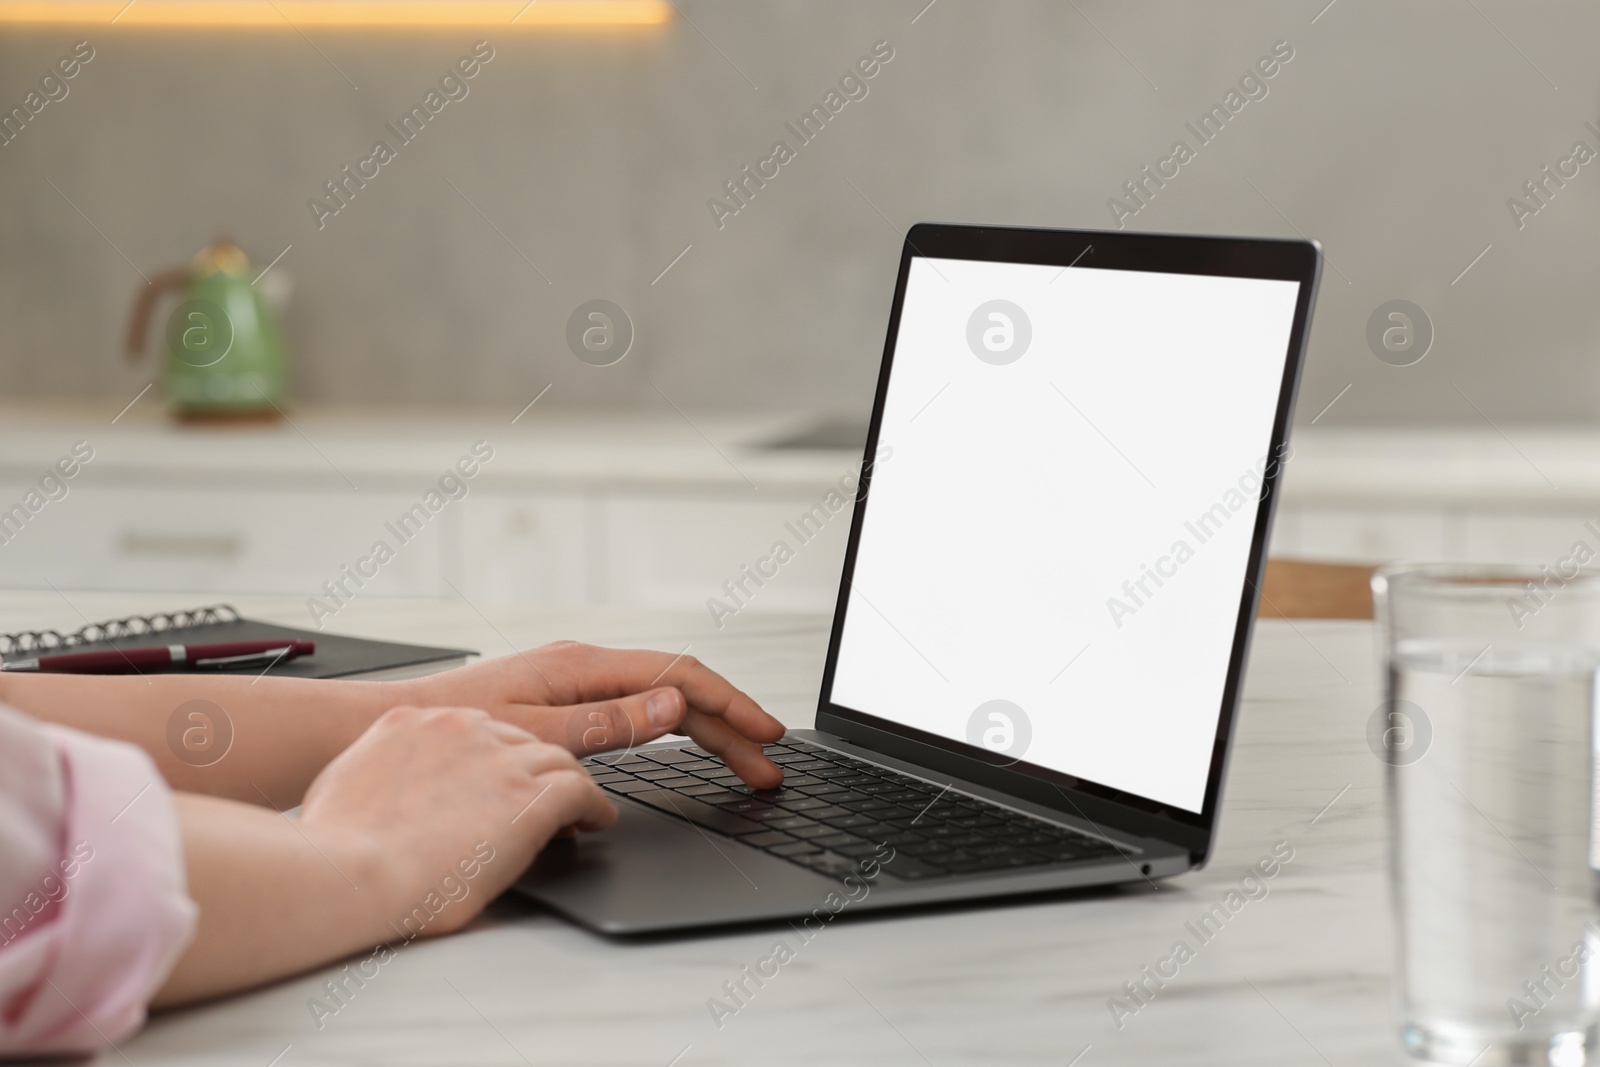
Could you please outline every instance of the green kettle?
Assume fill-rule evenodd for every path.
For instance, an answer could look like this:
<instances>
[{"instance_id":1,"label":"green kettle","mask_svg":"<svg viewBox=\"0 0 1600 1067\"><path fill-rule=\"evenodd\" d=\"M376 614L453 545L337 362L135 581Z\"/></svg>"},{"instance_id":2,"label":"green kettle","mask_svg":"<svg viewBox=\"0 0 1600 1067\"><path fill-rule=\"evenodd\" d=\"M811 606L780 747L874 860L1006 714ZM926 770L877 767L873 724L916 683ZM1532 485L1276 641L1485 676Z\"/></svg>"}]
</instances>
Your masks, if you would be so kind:
<instances>
[{"instance_id":1,"label":"green kettle","mask_svg":"<svg viewBox=\"0 0 1600 1067\"><path fill-rule=\"evenodd\" d=\"M136 361L144 349L150 319L159 300L170 291L179 291L182 299L166 319L162 342L164 354L161 377L168 403L179 418L194 420L246 420L279 418L287 390L288 362L283 340L273 312L250 278L250 263L241 249L230 241L220 239L200 251L188 267L165 270L152 277L134 302L126 339L126 354Z\"/></svg>"}]
</instances>

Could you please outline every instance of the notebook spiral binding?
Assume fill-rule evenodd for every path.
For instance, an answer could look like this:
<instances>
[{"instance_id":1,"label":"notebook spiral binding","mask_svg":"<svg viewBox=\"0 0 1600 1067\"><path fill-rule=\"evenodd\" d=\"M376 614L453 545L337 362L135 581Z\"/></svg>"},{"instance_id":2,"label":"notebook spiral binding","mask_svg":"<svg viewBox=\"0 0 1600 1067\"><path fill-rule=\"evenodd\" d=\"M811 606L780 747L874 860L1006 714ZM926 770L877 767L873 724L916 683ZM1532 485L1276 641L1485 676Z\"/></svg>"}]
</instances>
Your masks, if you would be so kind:
<instances>
[{"instance_id":1,"label":"notebook spiral binding","mask_svg":"<svg viewBox=\"0 0 1600 1067\"><path fill-rule=\"evenodd\" d=\"M239 621L241 617L233 606L225 603L174 612L134 616L89 624L72 633L64 634L54 629L0 634L0 656L9 656L13 654L74 647L81 645L174 632L211 624Z\"/></svg>"}]
</instances>

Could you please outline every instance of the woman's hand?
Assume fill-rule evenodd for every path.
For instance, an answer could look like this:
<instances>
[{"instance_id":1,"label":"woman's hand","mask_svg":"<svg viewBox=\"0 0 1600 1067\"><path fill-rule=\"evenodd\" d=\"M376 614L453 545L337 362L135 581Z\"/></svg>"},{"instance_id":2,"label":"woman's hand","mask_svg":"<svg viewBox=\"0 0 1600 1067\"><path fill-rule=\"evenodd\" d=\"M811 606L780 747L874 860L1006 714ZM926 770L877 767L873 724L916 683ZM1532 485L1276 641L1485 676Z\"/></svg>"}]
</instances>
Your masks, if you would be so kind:
<instances>
[{"instance_id":1,"label":"woman's hand","mask_svg":"<svg viewBox=\"0 0 1600 1067\"><path fill-rule=\"evenodd\" d=\"M235 801L181 794L176 799L183 830L189 894L200 906L199 929L156 1000L162 1006L240 990L387 943L459 930L520 876L543 845L562 831L604 829L617 812L572 755L478 709L397 707L388 712L323 769L307 790L298 820Z\"/></svg>"},{"instance_id":2,"label":"woman's hand","mask_svg":"<svg viewBox=\"0 0 1600 1067\"><path fill-rule=\"evenodd\" d=\"M398 707L389 711L318 775L304 796L299 823L309 832L325 832L375 849L386 891L398 893L396 923L448 876L460 881L459 865L483 845L495 859L475 885L482 890L471 907L450 906L425 932L432 934L457 930L517 878L552 837L566 829L600 830L615 822L616 811L571 753L473 707Z\"/></svg>"},{"instance_id":3,"label":"woman's hand","mask_svg":"<svg viewBox=\"0 0 1600 1067\"><path fill-rule=\"evenodd\" d=\"M417 705L463 704L486 709L495 719L511 723L578 756L644 744L670 733L682 733L722 759L746 782L761 789L775 787L782 782L782 770L764 756L761 745L782 738L785 727L740 690L692 657L652 651L607 649L573 642L558 642L537 649L398 684L400 699Z\"/></svg>"},{"instance_id":4,"label":"woman's hand","mask_svg":"<svg viewBox=\"0 0 1600 1067\"><path fill-rule=\"evenodd\" d=\"M475 707L579 756L647 743L669 733L681 733L722 758L747 782L762 789L779 785L783 774L762 753L761 744L781 738L784 726L723 678L688 656L638 650L615 650L564 642L422 678L398 682L233 676L186 672L138 677L8 673L0 676L0 699L37 718L137 744L151 756L172 788L286 809L297 805L314 778L387 710L398 705ZM232 740L215 759L196 759L170 741L172 717L197 700L211 725L228 730Z\"/></svg>"}]
</instances>

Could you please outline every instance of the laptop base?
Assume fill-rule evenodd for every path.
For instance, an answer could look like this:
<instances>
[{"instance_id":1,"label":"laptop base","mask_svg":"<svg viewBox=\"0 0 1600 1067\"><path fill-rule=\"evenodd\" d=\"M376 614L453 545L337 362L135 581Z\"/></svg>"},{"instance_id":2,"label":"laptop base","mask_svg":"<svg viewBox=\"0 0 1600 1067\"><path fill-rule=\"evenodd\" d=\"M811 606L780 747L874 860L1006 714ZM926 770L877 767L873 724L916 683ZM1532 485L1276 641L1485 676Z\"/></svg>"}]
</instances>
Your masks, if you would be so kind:
<instances>
[{"instance_id":1,"label":"laptop base","mask_svg":"<svg viewBox=\"0 0 1600 1067\"><path fill-rule=\"evenodd\" d=\"M894 876L896 852L890 845L856 861L853 869L828 876L622 795L611 795L619 810L619 822L604 833L551 842L514 888L588 929L611 935L650 934L808 917L869 911L1100 886L1167 877L1190 869L1188 854L1163 842L1117 836L1118 842L1138 850L1136 854L1018 869L910 880ZM1071 829L1092 832L1092 828L968 783L948 783L954 791L1005 805L1024 814L1047 818ZM901 767L834 737L813 731L792 731L788 738L808 742L894 770L916 774L915 767ZM642 748L640 753L687 747L688 741Z\"/></svg>"}]
</instances>

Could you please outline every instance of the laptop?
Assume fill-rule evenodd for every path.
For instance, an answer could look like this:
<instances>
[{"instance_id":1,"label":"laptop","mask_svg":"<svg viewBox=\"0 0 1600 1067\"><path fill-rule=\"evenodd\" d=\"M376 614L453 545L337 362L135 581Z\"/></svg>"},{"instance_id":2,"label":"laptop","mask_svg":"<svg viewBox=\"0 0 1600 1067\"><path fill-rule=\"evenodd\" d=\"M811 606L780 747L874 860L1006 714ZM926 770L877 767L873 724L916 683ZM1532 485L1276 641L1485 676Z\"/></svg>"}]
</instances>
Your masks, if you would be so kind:
<instances>
[{"instance_id":1,"label":"laptop","mask_svg":"<svg viewBox=\"0 0 1600 1067\"><path fill-rule=\"evenodd\" d=\"M683 740L599 755L585 761L621 814L608 832L550 844L519 883L519 890L589 929L621 936L780 919L824 922L839 914L1157 880L1200 867L1211 850L1279 478L1320 267L1317 245L1302 241L918 224L904 243L814 725L766 749L787 775L780 790L754 792L707 752Z\"/></svg>"}]
</instances>

